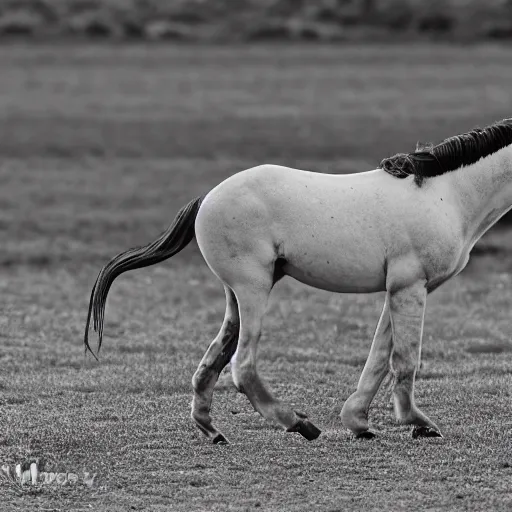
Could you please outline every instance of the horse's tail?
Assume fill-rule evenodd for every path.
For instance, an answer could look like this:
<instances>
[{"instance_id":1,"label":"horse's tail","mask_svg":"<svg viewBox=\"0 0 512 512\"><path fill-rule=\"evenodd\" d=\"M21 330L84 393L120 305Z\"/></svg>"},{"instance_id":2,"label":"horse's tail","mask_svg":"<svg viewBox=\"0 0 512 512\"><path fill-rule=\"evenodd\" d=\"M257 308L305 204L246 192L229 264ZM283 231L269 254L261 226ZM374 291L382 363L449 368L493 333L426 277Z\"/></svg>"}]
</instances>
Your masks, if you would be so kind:
<instances>
[{"instance_id":1,"label":"horse's tail","mask_svg":"<svg viewBox=\"0 0 512 512\"><path fill-rule=\"evenodd\" d=\"M191 201L178 212L172 224L157 240L146 246L131 249L116 256L102 268L96 280L91 293L84 337L85 351L89 351L96 357L90 347L88 339L91 316L93 316L93 326L98 335L98 353L101 347L103 334L104 317L107 295L114 280L121 274L127 271L145 267L158 263L176 254L186 247L194 237L195 233L194 225L203 197L199 197Z\"/></svg>"}]
</instances>

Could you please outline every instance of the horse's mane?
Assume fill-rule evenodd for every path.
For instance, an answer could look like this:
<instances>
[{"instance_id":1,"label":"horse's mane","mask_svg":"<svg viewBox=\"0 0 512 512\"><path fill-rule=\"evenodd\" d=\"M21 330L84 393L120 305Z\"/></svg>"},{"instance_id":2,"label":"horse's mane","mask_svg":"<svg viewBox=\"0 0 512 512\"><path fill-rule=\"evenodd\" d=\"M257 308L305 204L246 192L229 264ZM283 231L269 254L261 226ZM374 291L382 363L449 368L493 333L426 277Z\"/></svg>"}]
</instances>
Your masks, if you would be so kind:
<instances>
[{"instance_id":1,"label":"horse's mane","mask_svg":"<svg viewBox=\"0 0 512 512\"><path fill-rule=\"evenodd\" d=\"M401 179L413 174L416 185L421 186L425 178L436 176L470 165L512 143L512 118L502 120L482 129L477 128L469 132L451 137L436 145L419 145L414 153L400 153L382 160L379 167L394 176Z\"/></svg>"}]
</instances>

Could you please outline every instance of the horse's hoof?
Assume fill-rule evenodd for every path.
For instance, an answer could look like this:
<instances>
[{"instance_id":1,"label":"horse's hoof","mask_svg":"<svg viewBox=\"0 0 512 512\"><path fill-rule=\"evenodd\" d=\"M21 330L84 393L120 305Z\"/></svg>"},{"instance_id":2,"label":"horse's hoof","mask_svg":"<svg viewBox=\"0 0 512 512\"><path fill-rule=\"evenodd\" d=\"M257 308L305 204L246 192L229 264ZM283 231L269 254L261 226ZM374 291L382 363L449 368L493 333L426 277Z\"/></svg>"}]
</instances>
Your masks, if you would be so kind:
<instances>
[{"instance_id":1,"label":"horse's hoof","mask_svg":"<svg viewBox=\"0 0 512 512\"><path fill-rule=\"evenodd\" d=\"M224 445L225 445L229 444L226 438L220 433L219 433L212 439L213 444Z\"/></svg>"},{"instance_id":2,"label":"horse's hoof","mask_svg":"<svg viewBox=\"0 0 512 512\"><path fill-rule=\"evenodd\" d=\"M367 439L365 440L373 439L377 436L376 435L373 431L369 430L365 430L367 431L360 432L360 433L356 435L356 439Z\"/></svg>"},{"instance_id":3,"label":"horse's hoof","mask_svg":"<svg viewBox=\"0 0 512 512\"><path fill-rule=\"evenodd\" d=\"M434 428L426 426L415 426L412 432L412 439L423 438L443 438L442 434Z\"/></svg>"},{"instance_id":4,"label":"horse's hoof","mask_svg":"<svg viewBox=\"0 0 512 512\"><path fill-rule=\"evenodd\" d=\"M319 437L322 431L314 425L306 418L301 418L296 424L291 427L287 429L287 432L297 432L307 439L307 440L311 441Z\"/></svg>"}]
</instances>

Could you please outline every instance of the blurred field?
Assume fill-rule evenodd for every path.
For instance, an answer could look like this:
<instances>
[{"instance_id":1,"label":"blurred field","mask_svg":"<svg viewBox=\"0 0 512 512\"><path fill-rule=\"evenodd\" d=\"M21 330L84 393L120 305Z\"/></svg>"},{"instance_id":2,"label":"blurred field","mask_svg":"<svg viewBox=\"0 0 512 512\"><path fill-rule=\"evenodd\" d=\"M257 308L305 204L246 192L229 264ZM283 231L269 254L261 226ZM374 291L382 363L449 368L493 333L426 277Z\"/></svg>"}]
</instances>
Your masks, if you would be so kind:
<instances>
[{"instance_id":1,"label":"blurred field","mask_svg":"<svg viewBox=\"0 0 512 512\"><path fill-rule=\"evenodd\" d=\"M440 441L412 441L408 428L394 425L389 390L381 391L370 414L380 439L367 443L353 440L337 420L342 403L355 388L382 304L382 295L333 295L285 280L276 287L261 344L260 370L279 396L308 412L324 433L312 444L265 423L232 387L228 370L220 378L212 415L233 444L226 447L209 445L188 419L192 373L223 319L224 293L193 246L165 264L122 276L113 286L107 309L106 336L100 364L83 357L81 341L90 289L102 264L119 251L152 241L168 224L180 206L237 171L267 161L327 172L342 173L374 169L384 156L413 149L416 141L436 141L510 115L512 74L508 49L495 46L448 47L444 45L399 47L261 46L257 47L19 46L0 47L0 371L0 465L38 456L45 458L49 469L97 471L96 485L22 490L0 484L0 510L274 510L506 510L512 500L510 377L512 373L510 233L495 228L478 247L478 253L464 273L430 296L416 401L439 423L446 437Z\"/></svg>"},{"instance_id":2,"label":"blurred field","mask_svg":"<svg viewBox=\"0 0 512 512\"><path fill-rule=\"evenodd\" d=\"M209 42L272 41L300 41L317 42L433 40L458 41L507 40L512 39L512 5L509 0L435 0L426 3L421 0L317 0L313 3L302 0L219 0L212 2L200 0L64 0L0 0L0 40L79 40L154 41L163 40Z\"/></svg>"}]
</instances>

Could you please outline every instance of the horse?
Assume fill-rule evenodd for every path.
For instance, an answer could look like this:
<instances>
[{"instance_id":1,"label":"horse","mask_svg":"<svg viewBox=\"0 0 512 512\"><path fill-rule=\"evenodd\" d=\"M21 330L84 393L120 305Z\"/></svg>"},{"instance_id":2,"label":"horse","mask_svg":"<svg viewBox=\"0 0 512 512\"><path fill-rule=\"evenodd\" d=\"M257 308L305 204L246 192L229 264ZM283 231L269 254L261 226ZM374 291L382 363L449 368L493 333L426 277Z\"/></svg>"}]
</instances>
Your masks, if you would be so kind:
<instances>
[{"instance_id":1,"label":"horse","mask_svg":"<svg viewBox=\"0 0 512 512\"><path fill-rule=\"evenodd\" d=\"M234 385L264 418L281 426L286 432L297 432L311 441L322 433L304 413L277 399L257 372L258 341L271 289L286 275L313 287L339 293L385 292L385 300L368 356L355 391L348 397L341 411L341 423L359 439L371 439L377 434L369 428L368 413L373 399L385 377L391 373L394 410L398 423L412 426L412 437L443 437L438 426L416 405L414 395L415 378L420 362L425 309L428 294L464 269L475 242L512 207L512 119L505 119L491 125L445 139L442 143L385 158L375 170L343 175L315 173L267 163L232 175L205 195L192 200L180 210L170 227L153 243L118 254L101 269L91 292L84 339L85 349L95 355L88 342L91 317L98 335L98 352L101 347L107 294L115 278L124 272L158 263L180 252L194 237L208 266L224 287L227 308L219 332L207 349L192 378L193 397L190 415L199 429L214 443L227 444L227 438L213 425L210 412L214 387L222 369L230 362Z\"/></svg>"}]
</instances>

